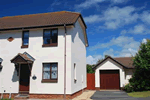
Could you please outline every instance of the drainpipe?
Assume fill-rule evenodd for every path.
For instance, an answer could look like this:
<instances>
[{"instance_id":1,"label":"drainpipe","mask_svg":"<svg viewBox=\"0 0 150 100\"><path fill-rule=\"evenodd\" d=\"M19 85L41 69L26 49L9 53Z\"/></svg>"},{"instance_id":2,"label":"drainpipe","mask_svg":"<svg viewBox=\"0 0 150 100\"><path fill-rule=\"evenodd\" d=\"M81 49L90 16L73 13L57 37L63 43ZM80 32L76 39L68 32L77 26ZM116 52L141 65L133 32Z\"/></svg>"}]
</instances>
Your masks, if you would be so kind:
<instances>
[{"instance_id":1,"label":"drainpipe","mask_svg":"<svg viewBox=\"0 0 150 100\"><path fill-rule=\"evenodd\" d=\"M3 99L3 85L2 88L1 99Z\"/></svg>"},{"instance_id":2,"label":"drainpipe","mask_svg":"<svg viewBox=\"0 0 150 100\"><path fill-rule=\"evenodd\" d=\"M66 99L66 35L67 33L66 24L64 24L65 33L64 36L65 40L64 49L64 100Z\"/></svg>"}]
</instances>

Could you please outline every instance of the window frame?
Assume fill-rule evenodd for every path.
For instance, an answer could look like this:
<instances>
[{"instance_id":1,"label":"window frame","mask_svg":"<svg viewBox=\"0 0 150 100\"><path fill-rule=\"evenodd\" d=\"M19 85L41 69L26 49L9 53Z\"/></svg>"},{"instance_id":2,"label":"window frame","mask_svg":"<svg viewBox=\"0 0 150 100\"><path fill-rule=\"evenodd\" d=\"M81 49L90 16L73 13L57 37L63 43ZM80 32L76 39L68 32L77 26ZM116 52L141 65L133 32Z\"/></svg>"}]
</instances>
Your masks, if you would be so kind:
<instances>
[{"instance_id":1,"label":"window frame","mask_svg":"<svg viewBox=\"0 0 150 100\"><path fill-rule=\"evenodd\" d=\"M76 71L76 63L74 63L74 80L77 80L76 74L77 76Z\"/></svg>"},{"instance_id":2,"label":"window frame","mask_svg":"<svg viewBox=\"0 0 150 100\"><path fill-rule=\"evenodd\" d=\"M24 45L24 32L28 32L29 35L29 30L25 30L27 31L22 31L22 44L21 48L28 48L29 42L29 36L28 39L28 45Z\"/></svg>"},{"instance_id":3,"label":"window frame","mask_svg":"<svg viewBox=\"0 0 150 100\"><path fill-rule=\"evenodd\" d=\"M58 44L58 28L55 28L51 29L43 29L43 43L42 47L44 47L57 46ZM51 34L50 32L50 44L44 44L44 34L45 30L50 30ZM52 43L52 37L51 39L52 35L52 31L54 30L57 30L57 43Z\"/></svg>"},{"instance_id":4,"label":"window frame","mask_svg":"<svg viewBox=\"0 0 150 100\"><path fill-rule=\"evenodd\" d=\"M42 82L57 82L58 80L58 63L56 62L45 62L47 63L42 63ZM50 79L45 79L43 78L44 70L44 64L50 64ZM51 76L52 70L52 64L57 64L57 78L55 79L53 79L51 78L52 74Z\"/></svg>"}]
</instances>

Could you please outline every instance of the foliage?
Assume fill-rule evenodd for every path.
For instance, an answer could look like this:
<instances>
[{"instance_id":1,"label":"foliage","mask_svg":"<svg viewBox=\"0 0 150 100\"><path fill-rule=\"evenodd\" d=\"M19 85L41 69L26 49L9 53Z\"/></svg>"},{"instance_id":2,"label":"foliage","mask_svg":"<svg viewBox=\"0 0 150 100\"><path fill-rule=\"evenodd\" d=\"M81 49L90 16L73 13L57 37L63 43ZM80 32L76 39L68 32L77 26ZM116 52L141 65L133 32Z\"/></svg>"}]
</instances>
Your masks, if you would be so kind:
<instances>
[{"instance_id":1,"label":"foliage","mask_svg":"<svg viewBox=\"0 0 150 100\"><path fill-rule=\"evenodd\" d=\"M98 59L97 64L101 62L103 59Z\"/></svg>"},{"instance_id":2,"label":"foliage","mask_svg":"<svg viewBox=\"0 0 150 100\"><path fill-rule=\"evenodd\" d=\"M132 86L134 91L145 91L150 90L150 40L147 40L147 43L141 43L140 48L138 52L135 56L134 58L133 56L133 64L135 67L135 71L132 77L129 81L131 86Z\"/></svg>"},{"instance_id":3,"label":"foliage","mask_svg":"<svg viewBox=\"0 0 150 100\"><path fill-rule=\"evenodd\" d=\"M91 65L87 64L87 73L95 73L95 71L91 68L95 66L93 65Z\"/></svg>"},{"instance_id":4,"label":"foliage","mask_svg":"<svg viewBox=\"0 0 150 100\"><path fill-rule=\"evenodd\" d=\"M133 89L131 85L130 84L126 84L128 85L125 85L124 90L127 92L133 92Z\"/></svg>"},{"instance_id":5,"label":"foliage","mask_svg":"<svg viewBox=\"0 0 150 100\"><path fill-rule=\"evenodd\" d=\"M150 91L144 91L142 92L136 92L128 93L129 96L136 97L150 97Z\"/></svg>"},{"instance_id":6,"label":"foliage","mask_svg":"<svg viewBox=\"0 0 150 100\"><path fill-rule=\"evenodd\" d=\"M0 99L1 100L14 100L14 99L2 98L4 99Z\"/></svg>"}]
</instances>

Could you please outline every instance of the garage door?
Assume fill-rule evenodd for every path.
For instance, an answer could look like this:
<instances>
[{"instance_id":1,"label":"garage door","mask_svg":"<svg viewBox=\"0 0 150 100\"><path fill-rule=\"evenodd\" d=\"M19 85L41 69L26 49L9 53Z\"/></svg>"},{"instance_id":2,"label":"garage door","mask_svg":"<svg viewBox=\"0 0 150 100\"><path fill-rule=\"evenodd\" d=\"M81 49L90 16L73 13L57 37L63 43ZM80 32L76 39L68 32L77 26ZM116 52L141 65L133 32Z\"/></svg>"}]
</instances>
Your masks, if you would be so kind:
<instances>
[{"instance_id":1,"label":"garage door","mask_svg":"<svg viewBox=\"0 0 150 100\"><path fill-rule=\"evenodd\" d=\"M120 89L120 83L119 70L100 70L100 89Z\"/></svg>"}]
</instances>

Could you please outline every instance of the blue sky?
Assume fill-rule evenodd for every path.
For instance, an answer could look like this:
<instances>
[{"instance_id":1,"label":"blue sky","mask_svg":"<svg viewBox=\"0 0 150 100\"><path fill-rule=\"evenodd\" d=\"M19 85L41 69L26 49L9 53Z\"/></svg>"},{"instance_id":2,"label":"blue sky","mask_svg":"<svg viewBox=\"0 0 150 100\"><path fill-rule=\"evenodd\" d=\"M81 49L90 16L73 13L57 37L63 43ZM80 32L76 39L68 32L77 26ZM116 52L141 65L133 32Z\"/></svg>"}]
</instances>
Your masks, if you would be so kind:
<instances>
[{"instance_id":1,"label":"blue sky","mask_svg":"<svg viewBox=\"0 0 150 100\"><path fill-rule=\"evenodd\" d=\"M150 6L150 1L148 0L3 0L0 4L0 17L7 16L30 14L42 13L60 11L64 10L68 11L79 12L81 13L87 25L87 32L89 44L89 47L87 47L87 63L90 64L94 64L96 63L98 59L100 59L104 58L104 55L109 55L113 57L127 57L133 55L135 55L139 48L140 43L145 41L150 38Z\"/></svg>"}]
</instances>

